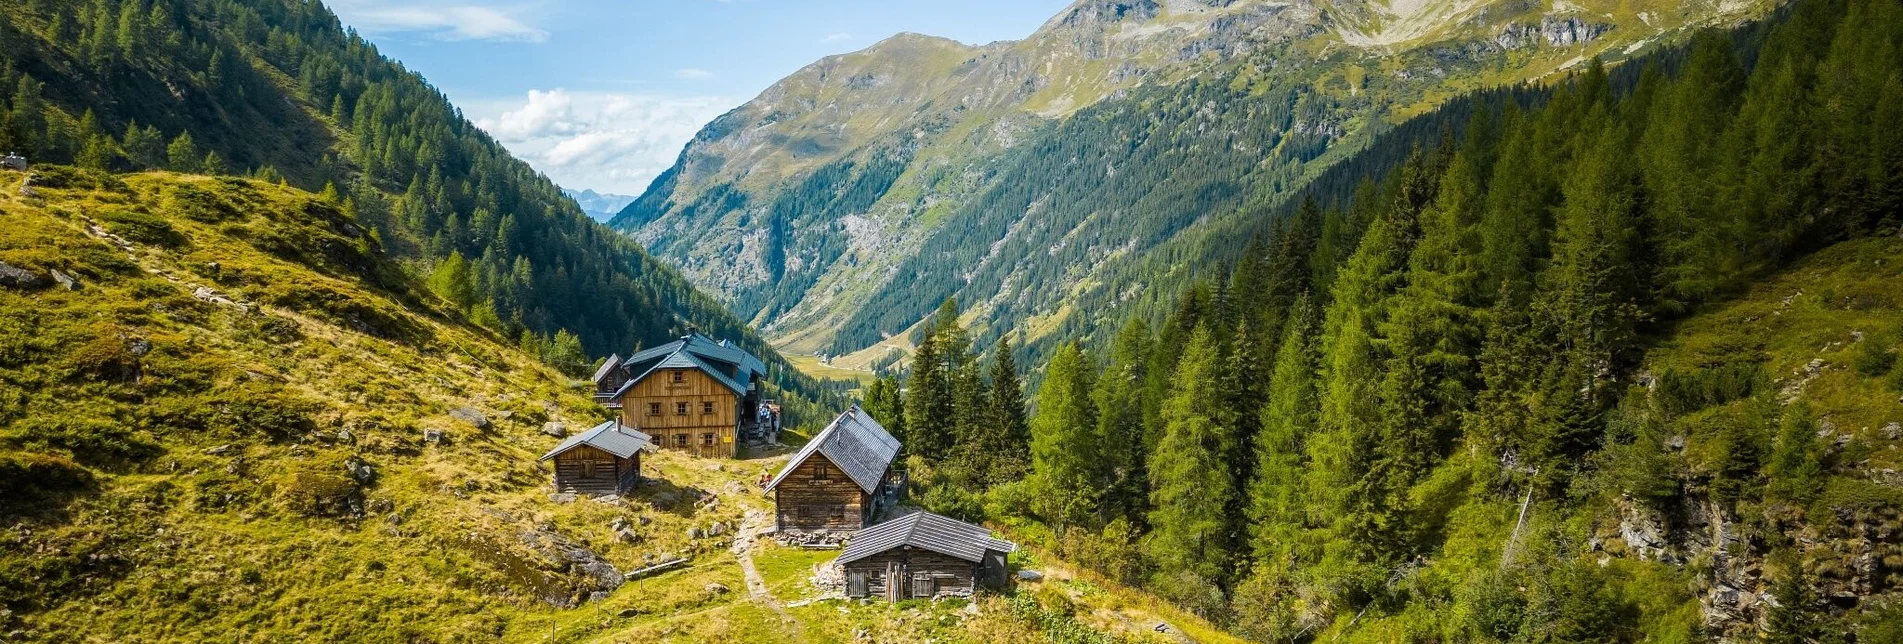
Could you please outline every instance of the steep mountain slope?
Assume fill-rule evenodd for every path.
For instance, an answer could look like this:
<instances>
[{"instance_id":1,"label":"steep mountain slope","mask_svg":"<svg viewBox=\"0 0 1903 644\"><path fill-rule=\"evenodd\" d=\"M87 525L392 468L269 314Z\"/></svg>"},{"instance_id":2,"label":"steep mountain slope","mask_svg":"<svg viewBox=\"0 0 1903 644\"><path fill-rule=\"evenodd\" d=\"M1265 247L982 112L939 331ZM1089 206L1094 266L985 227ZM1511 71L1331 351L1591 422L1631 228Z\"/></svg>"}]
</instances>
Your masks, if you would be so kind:
<instances>
[{"instance_id":1,"label":"steep mountain slope","mask_svg":"<svg viewBox=\"0 0 1903 644\"><path fill-rule=\"evenodd\" d=\"M612 222L722 298L786 349L843 353L864 349L908 328L950 295L970 304L981 339L1017 327L1037 339L1060 326L1105 314L1075 310L1085 294L1102 300L1157 284L1107 277L1158 258L1157 249L1186 230L1235 218L1247 205L1274 202L1397 121L1467 90L1544 77L1597 56L1619 59L1681 36L1689 27L1757 16L1769 3L1693 3L1659 6L1612 3L1106 2L1077 2L1025 40L972 47L924 36L901 35L861 52L826 59L807 67L702 130L672 169ZM1218 256L1168 257L1173 265L1214 261Z\"/></svg>"},{"instance_id":2,"label":"steep mountain slope","mask_svg":"<svg viewBox=\"0 0 1903 644\"><path fill-rule=\"evenodd\" d=\"M39 162L71 163L115 170L158 169L281 178L312 193L334 185L346 206L412 274L427 274L466 259L466 270L453 270L455 304L500 333L546 345L567 330L594 356L664 341L691 326L722 337L734 337L764 356L770 353L744 325L636 245L589 220L554 184L518 160L470 122L424 79L379 54L375 46L345 29L322 3L291 0L36 0L0 4L0 80L8 96L0 118L0 145ZM787 385L811 388L793 375L775 375Z\"/></svg>"}]
</instances>

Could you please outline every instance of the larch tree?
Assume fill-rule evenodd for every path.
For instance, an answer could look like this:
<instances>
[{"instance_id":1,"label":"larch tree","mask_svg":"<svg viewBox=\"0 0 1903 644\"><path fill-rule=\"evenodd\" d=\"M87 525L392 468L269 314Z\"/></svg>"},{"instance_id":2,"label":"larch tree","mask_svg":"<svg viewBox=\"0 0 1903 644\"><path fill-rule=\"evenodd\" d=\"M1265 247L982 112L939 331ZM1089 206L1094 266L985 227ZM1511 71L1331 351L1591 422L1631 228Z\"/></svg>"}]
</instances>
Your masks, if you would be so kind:
<instances>
[{"instance_id":1,"label":"larch tree","mask_svg":"<svg viewBox=\"0 0 1903 644\"><path fill-rule=\"evenodd\" d=\"M1219 385L1224 366L1213 334L1204 326L1198 326L1188 340L1162 413L1165 429L1150 466L1151 487L1149 521L1153 531L1145 539L1145 549L1159 571L1152 582L1160 592L1206 615L1219 609L1225 583L1233 571L1234 553L1227 512L1235 500L1229 468L1223 458L1224 436L1232 429L1221 426L1220 420L1226 413L1225 396Z\"/></svg>"},{"instance_id":2,"label":"larch tree","mask_svg":"<svg viewBox=\"0 0 1903 644\"><path fill-rule=\"evenodd\" d=\"M1039 388L1036 399L1039 412L1030 424L1030 451L1032 470L1027 484L1033 494L1033 512L1057 527L1060 535L1067 526L1091 524L1103 482L1103 447L1097 433L1097 410L1091 398L1095 369L1089 357L1073 342L1058 347L1048 364L1043 385Z\"/></svg>"}]
</instances>

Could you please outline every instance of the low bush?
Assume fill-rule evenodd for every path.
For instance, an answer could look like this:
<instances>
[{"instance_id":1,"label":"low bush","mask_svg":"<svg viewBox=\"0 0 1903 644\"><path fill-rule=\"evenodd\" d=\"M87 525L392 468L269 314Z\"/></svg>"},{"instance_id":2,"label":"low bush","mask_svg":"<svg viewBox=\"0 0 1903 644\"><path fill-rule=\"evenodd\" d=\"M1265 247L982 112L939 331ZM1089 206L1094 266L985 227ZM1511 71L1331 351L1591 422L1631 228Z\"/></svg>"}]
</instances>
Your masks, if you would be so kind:
<instances>
[{"instance_id":1,"label":"low bush","mask_svg":"<svg viewBox=\"0 0 1903 644\"><path fill-rule=\"evenodd\" d=\"M104 212L98 216L110 231L130 241L170 248L180 247L186 244L186 237L175 229L167 220L157 215L122 210Z\"/></svg>"}]
</instances>

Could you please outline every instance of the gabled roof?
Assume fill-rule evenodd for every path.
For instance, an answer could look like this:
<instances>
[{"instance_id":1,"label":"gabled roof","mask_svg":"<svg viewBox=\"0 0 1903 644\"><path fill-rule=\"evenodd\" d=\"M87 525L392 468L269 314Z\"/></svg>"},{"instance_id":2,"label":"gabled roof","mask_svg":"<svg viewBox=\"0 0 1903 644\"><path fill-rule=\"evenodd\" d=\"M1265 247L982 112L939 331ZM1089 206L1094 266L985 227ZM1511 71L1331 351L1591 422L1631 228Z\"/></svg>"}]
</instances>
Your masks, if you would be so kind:
<instances>
[{"instance_id":1,"label":"gabled roof","mask_svg":"<svg viewBox=\"0 0 1903 644\"><path fill-rule=\"evenodd\" d=\"M767 486L765 490L772 490L815 453L820 453L846 474L867 493L875 493L895 458L900 446L898 441L855 403L805 445Z\"/></svg>"},{"instance_id":2,"label":"gabled roof","mask_svg":"<svg viewBox=\"0 0 1903 644\"><path fill-rule=\"evenodd\" d=\"M849 538L848 544L837 558L838 563L848 563L902 546L924 549L976 563L981 562L987 551L1010 552L1015 551L1015 544L1009 541L992 538L990 531L985 528L928 512L921 511L858 531Z\"/></svg>"},{"instance_id":3,"label":"gabled roof","mask_svg":"<svg viewBox=\"0 0 1903 644\"><path fill-rule=\"evenodd\" d=\"M759 359L723 340L717 342L700 333L693 333L681 339L635 353L621 363L633 377L611 396L618 399L631 387L659 369L696 369L704 372L737 394L744 395L749 389L753 375L766 375L766 367Z\"/></svg>"},{"instance_id":4,"label":"gabled roof","mask_svg":"<svg viewBox=\"0 0 1903 644\"><path fill-rule=\"evenodd\" d=\"M598 369L592 377L590 382L600 383L611 371L621 368L622 364L622 360L618 354L612 354Z\"/></svg>"},{"instance_id":5,"label":"gabled roof","mask_svg":"<svg viewBox=\"0 0 1903 644\"><path fill-rule=\"evenodd\" d=\"M650 444L651 437L633 428L621 425L615 421L608 421L582 432L569 437L537 460L547 460L559 454L581 445L588 445L609 453L619 458L629 458Z\"/></svg>"}]
</instances>

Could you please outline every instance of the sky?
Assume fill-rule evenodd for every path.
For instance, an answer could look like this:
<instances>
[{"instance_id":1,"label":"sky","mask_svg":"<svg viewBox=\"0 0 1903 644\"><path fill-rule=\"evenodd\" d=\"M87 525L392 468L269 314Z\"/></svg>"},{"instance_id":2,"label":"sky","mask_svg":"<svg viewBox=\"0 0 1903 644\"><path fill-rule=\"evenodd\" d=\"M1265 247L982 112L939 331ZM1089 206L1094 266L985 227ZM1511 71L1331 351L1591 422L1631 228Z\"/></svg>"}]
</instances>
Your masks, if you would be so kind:
<instances>
[{"instance_id":1,"label":"sky","mask_svg":"<svg viewBox=\"0 0 1903 644\"><path fill-rule=\"evenodd\" d=\"M439 88L471 119L522 158L566 188L637 195L675 160L686 142L708 121L752 98L779 79L824 56L856 51L899 32L927 33L975 44L1026 37L1071 0L326 0L342 21Z\"/></svg>"}]
</instances>

